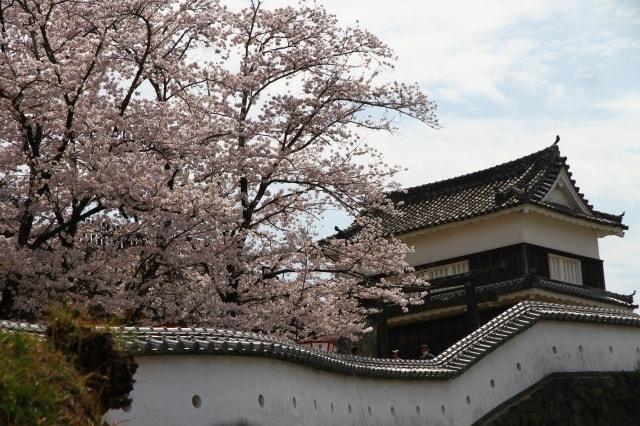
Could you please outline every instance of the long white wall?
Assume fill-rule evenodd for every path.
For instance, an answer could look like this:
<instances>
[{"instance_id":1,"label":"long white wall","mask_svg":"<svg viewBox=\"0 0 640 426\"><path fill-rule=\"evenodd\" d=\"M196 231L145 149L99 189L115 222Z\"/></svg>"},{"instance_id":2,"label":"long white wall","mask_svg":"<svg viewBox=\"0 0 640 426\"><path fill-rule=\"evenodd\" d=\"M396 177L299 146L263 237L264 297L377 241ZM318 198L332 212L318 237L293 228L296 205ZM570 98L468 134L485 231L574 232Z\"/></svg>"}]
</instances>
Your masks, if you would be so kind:
<instances>
[{"instance_id":1,"label":"long white wall","mask_svg":"<svg viewBox=\"0 0 640 426\"><path fill-rule=\"evenodd\" d=\"M554 218L530 211L526 213L518 211L463 223L435 228L420 234L407 235L401 238L407 244L414 247L415 252L408 256L408 262L414 266L525 242L566 252L593 258L599 258L597 230Z\"/></svg>"},{"instance_id":2,"label":"long white wall","mask_svg":"<svg viewBox=\"0 0 640 426\"><path fill-rule=\"evenodd\" d=\"M130 412L112 411L108 418L117 424L136 425L274 425L469 425L500 404L554 372L632 371L640 368L640 328L586 323L542 321L506 342L455 379L443 380L408 380L359 378L313 369L289 362L264 358L212 355L164 355L140 357Z\"/></svg>"}]
</instances>

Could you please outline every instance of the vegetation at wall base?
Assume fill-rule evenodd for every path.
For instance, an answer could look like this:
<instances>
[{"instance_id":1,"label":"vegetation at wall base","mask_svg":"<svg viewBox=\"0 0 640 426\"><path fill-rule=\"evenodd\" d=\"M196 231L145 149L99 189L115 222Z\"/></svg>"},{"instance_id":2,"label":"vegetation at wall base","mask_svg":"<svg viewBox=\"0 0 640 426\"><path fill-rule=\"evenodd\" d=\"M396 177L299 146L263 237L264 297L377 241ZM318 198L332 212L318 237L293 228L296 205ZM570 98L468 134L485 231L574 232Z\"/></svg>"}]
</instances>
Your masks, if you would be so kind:
<instances>
[{"instance_id":1,"label":"vegetation at wall base","mask_svg":"<svg viewBox=\"0 0 640 426\"><path fill-rule=\"evenodd\" d=\"M110 409L123 408L131 402L128 396L133 387L133 376L137 367L131 356L124 354L111 333L89 325L79 314L71 311L59 310L52 318L46 333L47 338L22 332L0 333L0 419L0 425L100 425L105 412Z\"/></svg>"},{"instance_id":2,"label":"vegetation at wall base","mask_svg":"<svg viewBox=\"0 0 640 426\"><path fill-rule=\"evenodd\" d=\"M99 402L99 407L103 413L110 409L119 409L128 406L131 402L128 396L133 387L133 375L138 367L132 356L125 354L112 334L104 329L91 325L79 312L67 309L59 309L54 311L45 335L56 349L61 352L77 371L86 376L86 388L96 396Z\"/></svg>"},{"instance_id":3,"label":"vegetation at wall base","mask_svg":"<svg viewBox=\"0 0 640 426\"><path fill-rule=\"evenodd\" d=\"M47 342L36 336L23 333L0 333L0 410L0 425L57 425L96 424L100 416L96 402L92 394L87 391L85 378L71 365L61 353L57 351Z\"/></svg>"}]
</instances>

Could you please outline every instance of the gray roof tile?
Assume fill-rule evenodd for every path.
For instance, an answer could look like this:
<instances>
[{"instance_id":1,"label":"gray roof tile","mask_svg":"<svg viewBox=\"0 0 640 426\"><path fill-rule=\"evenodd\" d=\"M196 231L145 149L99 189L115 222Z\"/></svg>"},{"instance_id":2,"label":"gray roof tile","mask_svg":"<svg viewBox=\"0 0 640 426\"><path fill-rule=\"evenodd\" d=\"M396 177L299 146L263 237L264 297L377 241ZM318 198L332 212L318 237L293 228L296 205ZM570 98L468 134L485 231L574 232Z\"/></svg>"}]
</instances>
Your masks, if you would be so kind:
<instances>
[{"instance_id":1,"label":"gray roof tile","mask_svg":"<svg viewBox=\"0 0 640 426\"><path fill-rule=\"evenodd\" d=\"M566 158L560 155L558 145L554 144L548 148L515 160L483 170L453 178L392 192L389 196L396 207L397 214L383 217L382 223L385 233L397 235L464 220L493 213L526 204L532 205L596 223L621 229L627 229L626 225L622 224L622 215L612 215L595 210L572 180L574 188L591 213L587 214L543 199L564 167L571 178ZM357 227L353 226L338 233L337 237L347 237L357 232Z\"/></svg>"},{"instance_id":2,"label":"gray roof tile","mask_svg":"<svg viewBox=\"0 0 640 426\"><path fill-rule=\"evenodd\" d=\"M129 327L112 328L113 332L121 336L131 354L141 356L169 356L175 354L193 354L245 356L257 356L283 360L334 372L364 377L415 379L442 379L455 377L507 340L542 320L583 322L640 327L640 316L629 312L598 308L571 306L527 301L519 303L452 346L433 360L403 360L379 359L323 352L258 334L201 328L196 334L192 328L147 328ZM11 332L20 331L44 335L44 328L38 325L0 321L0 330Z\"/></svg>"},{"instance_id":3,"label":"gray roof tile","mask_svg":"<svg viewBox=\"0 0 640 426\"><path fill-rule=\"evenodd\" d=\"M557 293L580 297L591 300L617 305L622 307L631 308L636 307L633 300L633 294L629 295L620 294L600 289L565 283L536 276L525 276L523 277L476 286L476 291L478 295L494 293L498 295L531 288L535 288L552 291ZM460 285L456 286L442 287L432 288L429 294L429 299L438 302L448 302L463 298L465 294L464 286Z\"/></svg>"}]
</instances>

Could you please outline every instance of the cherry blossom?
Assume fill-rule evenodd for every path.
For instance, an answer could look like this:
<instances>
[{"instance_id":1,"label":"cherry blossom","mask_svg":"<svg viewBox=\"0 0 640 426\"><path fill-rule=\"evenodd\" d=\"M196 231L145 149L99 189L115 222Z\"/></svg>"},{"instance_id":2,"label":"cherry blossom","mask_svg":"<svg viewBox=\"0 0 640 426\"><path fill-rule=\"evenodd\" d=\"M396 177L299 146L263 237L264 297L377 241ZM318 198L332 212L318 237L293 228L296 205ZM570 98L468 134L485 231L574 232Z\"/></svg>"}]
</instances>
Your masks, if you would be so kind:
<instances>
[{"instance_id":1,"label":"cherry blossom","mask_svg":"<svg viewBox=\"0 0 640 426\"><path fill-rule=\"evenodd\" d=\"M256 0L240 10L228 9L215 0L16 0L0 2L0 281L2 317L37 319L55 304L71 302L98 315L116 315L131 323L204 325L259 331L295 338L328 333L350 335L362 331L377 305L366 301L385 301L407 305L400 287L411 281L405 258L410 248L382 231L377 213L394 214L386 195L397 169L385 164L380 155L360 140L361 131L393 131L393 120L403 114L436 128L435 105L416 85L384 81L394 62L394 53L380 39L362 28L340 26L336 17L312 2L272 10ZM347 211L355 220L351 238L319 239L315 226L329 208Z\"/></svg>"}]
</instances>

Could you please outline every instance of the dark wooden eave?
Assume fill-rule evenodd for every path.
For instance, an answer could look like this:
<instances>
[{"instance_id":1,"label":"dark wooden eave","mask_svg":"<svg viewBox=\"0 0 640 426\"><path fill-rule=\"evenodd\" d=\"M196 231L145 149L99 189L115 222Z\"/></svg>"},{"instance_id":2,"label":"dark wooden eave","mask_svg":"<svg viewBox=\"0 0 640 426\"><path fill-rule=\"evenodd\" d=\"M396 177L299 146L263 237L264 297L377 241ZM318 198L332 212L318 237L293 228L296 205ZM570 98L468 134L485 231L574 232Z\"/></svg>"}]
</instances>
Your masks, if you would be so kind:
<instances>
[{"instance_id":1,"label":"dark wooden eave","mask_svg":"<svg viewBox=\"0 0 640 426\"><path fill-rule=\"evenodd\" d=\"M476 294L479 303L495 300L502 295L529 289L537 289L544 290L561 295L571 296L591 301L608 304L629 309L637 308L638 305L634 304L633 294L627 295L620 294L600 289L587 287L558 281L534 275L528 275L517 278L476 285ZM465 290L463 282L467 280L462 276L455 276L442 282L440 286L434 286L430 288L428 295L424 297L424 304L409 307L409 312L403 312L400 307L390 305L387 309L388 317L400 316L410 313L420 312L432 309L461 305L465 304ZM453 280L459 281L458 285L452 285Z\"/></svg>"}]
</instances>

